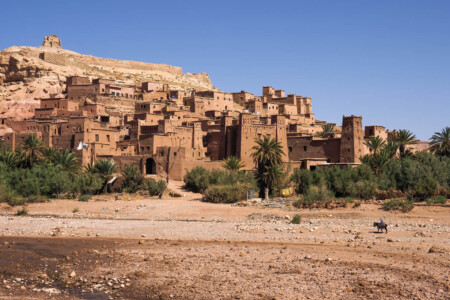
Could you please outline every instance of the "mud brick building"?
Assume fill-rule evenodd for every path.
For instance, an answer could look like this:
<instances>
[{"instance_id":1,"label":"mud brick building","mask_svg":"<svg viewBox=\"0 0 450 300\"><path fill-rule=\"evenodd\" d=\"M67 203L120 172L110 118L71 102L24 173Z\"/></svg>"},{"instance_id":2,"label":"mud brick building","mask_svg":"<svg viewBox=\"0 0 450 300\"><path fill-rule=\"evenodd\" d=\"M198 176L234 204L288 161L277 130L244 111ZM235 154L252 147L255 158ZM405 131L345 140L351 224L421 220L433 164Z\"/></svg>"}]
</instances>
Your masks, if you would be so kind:
<instances>
[{"instance_id":1,"label":"mud brick building","mask_svg":"<svg viewBox=\"0 0 450 300\"><path fill-rule=\"evenodd\" d=\"M114 160L120 168L130 165L137 165L143 174L153 174L181 180L188 169L200 166L210 169L219 168L223 159L233 155L239 157L245 164L245 169L251 171L255 166L251 156L256 139L269 135L281 143L284 152L283 161L299 168L313 168L317 166L337 164L357 164L360 157L368 152L364 145L364 139L374 135L387 139L386 129L381 126L369 126L363 128L361 116L343 116L342 126L335 126L335 130L322 138L317 136L326 122L316 120L312 110L311 98L293 94L285 95L285 90L276 90L270 86L263 87L262 96L256 96L245 91L230 93L214 91L185 91L173 89L167 84L155 82L144 82L139 86L125 85L108 79L73 76L67 78L64 97L42 99L32 118L27 120L2 119L2 124L12 129L0 138L11 150L15 150L26 137L33 133L45 142L46 146L56 149L68 149L76 153L83 165L105 158Z\"/></svg>"}]
</instances>

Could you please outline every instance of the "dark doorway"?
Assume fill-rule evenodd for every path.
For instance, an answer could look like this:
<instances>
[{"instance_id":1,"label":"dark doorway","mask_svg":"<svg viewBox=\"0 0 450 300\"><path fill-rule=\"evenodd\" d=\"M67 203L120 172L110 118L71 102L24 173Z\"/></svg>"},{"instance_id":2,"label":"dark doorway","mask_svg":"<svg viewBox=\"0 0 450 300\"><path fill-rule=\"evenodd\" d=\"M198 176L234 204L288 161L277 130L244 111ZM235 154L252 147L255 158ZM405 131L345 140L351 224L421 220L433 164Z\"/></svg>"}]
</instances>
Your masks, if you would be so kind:
<instances>
[{"instance_id":1,"label":"dark doorway","mask_svg":"<svg viewBox=\"0 0 450 300\"><path fill-rule=\"evenodd\" d=\"M156 174L156 164L153 158L148 158L146 161L146 174Z\"/></svg>"}]
</instances>

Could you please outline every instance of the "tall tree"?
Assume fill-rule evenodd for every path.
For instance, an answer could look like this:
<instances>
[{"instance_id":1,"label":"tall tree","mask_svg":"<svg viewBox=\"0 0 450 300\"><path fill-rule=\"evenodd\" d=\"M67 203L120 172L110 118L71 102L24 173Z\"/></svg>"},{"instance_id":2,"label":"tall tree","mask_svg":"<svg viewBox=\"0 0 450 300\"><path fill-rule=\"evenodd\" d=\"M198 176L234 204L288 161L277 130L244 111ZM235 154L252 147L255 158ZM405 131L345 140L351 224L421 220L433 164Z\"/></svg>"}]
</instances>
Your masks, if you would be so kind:
<instances>
[{"instance_id":1,"label":"tall tree","mask_svg":"<svg viewBox=\"0 0 450 300\"><path fill-rule=\"evenodd\" d=\"M405 156L406 152L406 146L416 144L416 137L411 131L402 129L395 133L391 136L391 140L395 142L399 148L400 156Z\"/></svg>"},{"instance_id":2,"label":"tall tree","mask_svg":"<svg viewBox=\"0 0 450 300\"><path fill-rule=\"evenodd\" d=\"M32 133L29 137L22 142L18 149L19 154L23 164L28 167L31 167L37 162L43 158L43 153L45 149L45 146L43 141L39 139Z\"/></svg>"},{"instance_id":3,"label":"tall tree","mask_svg":"<svg viewBox=\"0 0 450 300\"><path fill-rule=\"evenodd\" d=\"M78 161L78 159L75 155L75 154L66 149L65 151L59 152L57 151L52 155L51 162L56 165L60 165L64 171L68 172L70 174L76 174L79 170L81 166Z\"/></svg>"},{"instance_id":4,"label":"tall tree","mask_svg":"<svg viewBox=\"0 0 450 300\"><path fill-rule=\"evenodd\" d=\"M378 136L372 136L368 138L370 139L365 140L364 143L369 149L372 153L376 155L382 149L386 142L381 138Z\"/></svg>"},{"instance_id":5,"label":"tall tree","mask_svg":"<svg viewBox=\"0 0 450 300\"><path fill-rule=\"evenodd\" d=\"M281 167L282 161L282 156L285 154L282 149L281 143L277 142L276 139L272 138L268 136L264 136L264 138L258 138L254 141L257 145L252 148L253 152L251 156L257 167L257 178L259 185L261 195L264 190L265 199L268 200L269 196L269 189L273 188L272 183L274 182L271 175L275 174L279 175L278 169L271 169L278 165Z\"/></svg>"},{"instance_id":6,"label":"tall tree","mask_svg":"<svg viewBox=\"0 0 450 300\"><path fill-rule=\"evenodd\" d=\"M222 167L231 172L236 172L240 170L241 168L245 167L245 165L238 157L234 156L229 156L223 161L222 166Z\"/></svg>"},{"instance_id":7,"label":"tall tree","mask_svg":"<svg viewBox=\"0 0 450 300\"><path fill-rule=\"evenodd\" d=\"M430 151L435 154L438 155L450 157L450 127L446 127L441 130L441 132L435 132L433 136L431 138L430 147Z\"/></svg>"}]
</instances>

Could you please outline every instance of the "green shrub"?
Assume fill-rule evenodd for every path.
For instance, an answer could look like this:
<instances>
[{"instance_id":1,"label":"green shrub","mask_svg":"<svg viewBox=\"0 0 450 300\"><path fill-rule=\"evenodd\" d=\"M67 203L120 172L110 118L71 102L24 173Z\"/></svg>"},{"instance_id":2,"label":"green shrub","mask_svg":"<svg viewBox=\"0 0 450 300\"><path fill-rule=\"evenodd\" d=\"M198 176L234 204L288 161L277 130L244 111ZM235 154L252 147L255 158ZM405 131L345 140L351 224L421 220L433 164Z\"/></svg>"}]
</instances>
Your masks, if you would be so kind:
<instances>
[{"instance_id":1,"label":"green shrub","mask_svg":"<svg viewBox=\"0 0 450 300\"><path fill-rule=\"evenodd\" d=\"M212 185L205 191L203 196L202 201L216 203L235 203L242 200L245 200L247 195L248 186L239 184L237 185Z\"/></svg>"},{"instance_id":2,"label":"green shrub","mask_svg":"<svg viewBox=\"0 0 450 300\"><path fill-rule=\"evenodd\" d=\"M7 185L5 184L0 184L0 202L5 202L12 206L23 205L27 202L27 199L19 195Z\"/></svg>"},{"instance_id":3,"label":"green shrub","mask_svg":"<svg viewBox=\"0 0 450 300\"><path fill-rule=\"evenodd\" d=\"M385 202L382 204L382 208L387 211L394 210L399 210L405 213L411 211L414 207L414 202L410 200L406 200L394 199L395 200L390 200Z\"/></svg>"},{"instance_id":4,"label":"green shrub","mask_svg":"<svg viewBox=\"0 0 450 300\"><path fill-rule=\"evenodd\" d=\"M166 191L167 187L166 182L163 180L162 179L157 181L151 178L148 178L146 182L146 188L149 192L150 196L159 196L160 199L165 191Z\"/></svg>"},{"instance_id":5,"label":"green shrub","mask_svg":"<svg viewBox=\"0 0 450 300\"><path fill-rule=\"evenodd\" d=\"M83 195L81 195L78 199L78 201L83 202L87 202L92 198L91 195L85 194Z\"/></svg>"},{"instance_id":6,"label":"green shrub","mask_svg":"<svg viewBox=\"0 0 450 300\"><path fill-rule=\"evenodd\" d=\"M69 191L72 184L72 181L66 172L62 170L60 166L44 165L36 165L29 169L15 169L8 173L6 177L6 180L11 187L19 194L24 197L40 196L49 197L58 197L59 195Z\"/></svg>"},{"instance_id":7,"label":"green shrub","mask_svg":"<svg viewBox=\"0 0 450 300\"><path fill-rule=\"evenodd\" d=\"M185 188L193 192L200 193L206 190L210 184L210 172L205 169L201 167L197 167L186 173L184 180L185 184Z\"/></svg>"},{"instance_id":8,"label":"green shrub","mask_svg":"<svg viewBox=\"0 0 450 300\"><path fill-rule=\"evenodd\" d=\"M330 191L325 187L319 187L321 188L313 187L315 188L310 188L304 196L300 199L294 203L294 206L302 208L307 207L323 207L327 206L328 203L332 202L335 198L332 192Z\"/></svg>"},{"instance_id":9,"label":"green shrub","mask_svg":"<svg viewBox=\"0 0 450 300\"><path fill-rule=\"evenodd\" d=\"M344 200L344 201L348 203L354 203L354 199L351 197L346 197L342 199Z\"/></svg>"},{"instance_id":10,"label":"green shrub","mask_svg":"<svg viewBox=\"0 0 450 300\"><path fill-rule=\"evenodd\" d=\"M312 172L306 169L295 169L293 174L290 179L290 180L296 184L296 193L299 194L305 194L309 190L312 185L313 181L313 177Z\"/></svg>"},{"instance_id":11,"label":"green shrub","mask_svg":"<svg viewBox=\"0 0 450 300\"><path fill-rule=\"evenodd\" d=\"M99 193L103 186L103 180L99 174L91 173L82 173L75 177L74 181L72 185L71 190L74 194L79 194L83 195L86 194L91 195Z\"/></svg>"},{"instance_id":12,"label":"green shrub","mask_svg":"<svg viewBox=\"0 0 450 300\"><path fill-rule=\"evenodd\" d=\"M447 200L446 197L439 195L441 196L437 196L433 198L430 198L426 199L426 203L430 205L431 204L446 204Z\"/></svg>"},{"instance_id":13,"label":"green shrub","mask_svg":"<svg viewBox=\"0 0 450 300\"><path fill-rule=\"evenodd\" d=\"M24 208L17 210L16 213L17 216L27 215L28 213L27 209L24 207Z\"/></svg>"},{"instance_id":14,"label":"green shrub","mask_svg":"<svg viewBox=\"0 0 450 300\"><path fill-rule=\"evenodd\" d=\"M355 201L353 207L356 208L361 206L361 201Z\"/></svg>"},{"instance_id":15,"label":"green shrub","mask_svg":"<svg viewBox=\"0 0 450 300\"><path fill-rule=\"evenodd\" d=\"M195 192L199 193L203 193L209 186L216 185L229 185L244 184L256 188L257 184L253 174L247 174L241 171L237 172L230 172L222 170L217 170L209 171L201 167L197 167L186 173L184 180L186 189Z\"/></svg>"},{"instance_id":16,"label":"green shrub","mask_svg":"<svg viewBox=\"0 0 450 300\"><path fill-rule=\"evenodd\" d=\"M377 186L376 182L365 180L361 181L359 181L354 184L354 188L352 191L351 195L354 197L367 200L373 198L371 197L375 196Z\"/></svg>"},{"instance_id":17,"label":"green shrub","mask_svg":"<svg viewBox=\"0 0 450 300\"><path fill-rule=\"evenodd\" d=\"M301 222L301 216L297 214L293 217L293 218L290 223L293 224L300 224Z\"/></svg>"},{"instance_id":18,"label":"green shrub","mask_svg":"<svg viewBox=\"0 0 450 300\"><path fill-rule=\"evenodd\" d=\"M144 181L144 177L137 167L133 165L129 165L122 170L122 175L124 178L122 187L125 192L130 193L134 193L138 191L138 190L142 188Z\"/></svg>"}]
</instances>

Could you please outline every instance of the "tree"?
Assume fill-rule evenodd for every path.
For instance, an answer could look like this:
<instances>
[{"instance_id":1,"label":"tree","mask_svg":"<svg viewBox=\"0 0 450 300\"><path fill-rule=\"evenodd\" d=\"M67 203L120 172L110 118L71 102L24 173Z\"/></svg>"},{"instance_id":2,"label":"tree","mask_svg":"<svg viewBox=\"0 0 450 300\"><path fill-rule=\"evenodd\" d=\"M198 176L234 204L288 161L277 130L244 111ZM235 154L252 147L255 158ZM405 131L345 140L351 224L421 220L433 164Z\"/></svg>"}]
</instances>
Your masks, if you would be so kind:
<instances>
[{"instance_id":1,"label":"tree","mask_svg":"<svg viewBox=\"0 0 450 300\"><path fill-rule=\"evenodd\" d=\"M266 187L265 191L265 199L268 200L269 198L269 189L271 189L276 186L280 185L283 179L285 174L281 165L280 164L276 164L274 165L266 165L265 168L264 172L261 174L257 174L257 177L258 181L264 182L264 183Z\"/></svg>"},{"instance_id":2,"label":"tree","mask_svg":"<svg viewBox=\"0 0 450 300\"><path fill-rule=\"evenodd\" d=\"M282 149L281 143L277 142L275 139L265 135L264 139L258 138L255 140L256 146L252 147L253 152L251 156L257 167L257 172L256 176L259 184L261 194L264 191L266 201L268 200L269 190L273 186L271 185L274 181L272 177L275 175L279 177L280 173L277 168L273 169L275 165L281 166L282 162L282 156L285 154Z\"/></svg>"},{"instance_id":3,"label":"tree","mask_svg":"<svg viewBox=\"0 0 450 300\"><path fill-rule=\"evenodd\" d=\"M138 191L140 189L144 182L144 177L137 167L133 165L129 165L123 169L121 173L124 178L123 186L123 190L130 193L134 193Z\"/></svg>"},{"instance_id":4,"label":"tree","mask_svg":"<svg viewBox=\"0 0 450 300\"><path fill-rule=\"evenodd\" d=\"M62 152L55 152L52 156L51 162L55 165L60 165L62 169L70 174L76 174L80 168L80 164L78 163L78 159L75 155L75 154L66 149Z\"/></svg>"},{"instance_id":5,"label":"tree","mask_svg":"<svg viewBox=\"0 0 450 300\"><path fill-rule=\"evenodd\" d=\"M437 155L450 157L450 127L446 127L441 130L441 132L435 132L431 138L430 147L430 151L435 154Z\"/></svg>"},{"instance_id":6,"label":"tree","mask_svg":"<svg viewBox=\"0 0 450 300\"><path fill-rule=\"evenodd\" d=\"M222 167L231 172L236 172L240 170L241 168L245 167L245 165L238 157L234 156L229 156L223 161L222 166Z\"/></svg>"},{"instance_id":7,"label":"tree","mask_svg":"<svg viewBox=\"0 0 450 300\"><path fill-rule=\"evenodd\" d=\"M378 136L371 136L370 138L364 141L364 143L369 149L372 153L376 155L382 148L385 144L386 143L383 139Z\"/></svg>"},{"instance_id":8,"label":"tree","mask_svg":"<svg viewBox=\"0 0 450 300\"><path fill-rule=\"evenodd\" d=\"M51 147L47 148L46 148L42 150L43 157L47 162L52 163L53 160L55 155L59 152L57 151Z\"/></svg>"},{"instance_id":9,"label":"tree","mask_svg":"<svg viewBox=\"0 0 450 300\"><path fill-rule=\"evenodd\" d=\"M4 152L0 152L0 162L1 162L5 165L7 170L12 169L18 166L20 162L20 158L16 153L8 151L2 151Z\"/></svg>"},{"instance_id":10,"label":"tree","mask_svg":"<svg viewBox=\"0 0 450 300\"><path fill-rule=\"evenodd\" d=\"M111 180L112 177L117 167L117 166L113 160L110 160L105 159L98 161L94 162L90 168L89 169L91 173L99 174L100 176L103 180L103 189L105 192L107 185L108 181Z\"/></svg>"},{"instance_id":11,"label":"tree","mask_svg":"<svg viewBox=\"0 0 450 300\"><path fill-rule=\"evenodd\" d=\"M407 152L406 150L406 146L416 144L416 137L413 133L408 130L406 130L402 129L395 133L391 136L391 140L396 143L399 149L400 155L400 156L404 157Z\"/></svg>"},{"instance_id":12,"label":"tree","mask_svg":"<svg viewBox=\"0 0 450 300\"><path fill-rule=\"evenodd\" d=\"M329 123L328 123L324 125L322 125L322 132L318 132L317 135L318 136L324 138L325 138L327 133L332 133L334 130L334 125Z\"/></svg>"},{"instance_id":13,"label":"tree","mask_svg":"<svg viewBox=\"0 0 450 300\"><path fill-rule=\"evenodd\" d=\"M39 139L32 133L29 137L22 142L18 149L18 152L21 158L23 164L27 167L31 167L37 162L43 158L43 152L45 148L43 141Z\"/></svg>"}]
</instances>

